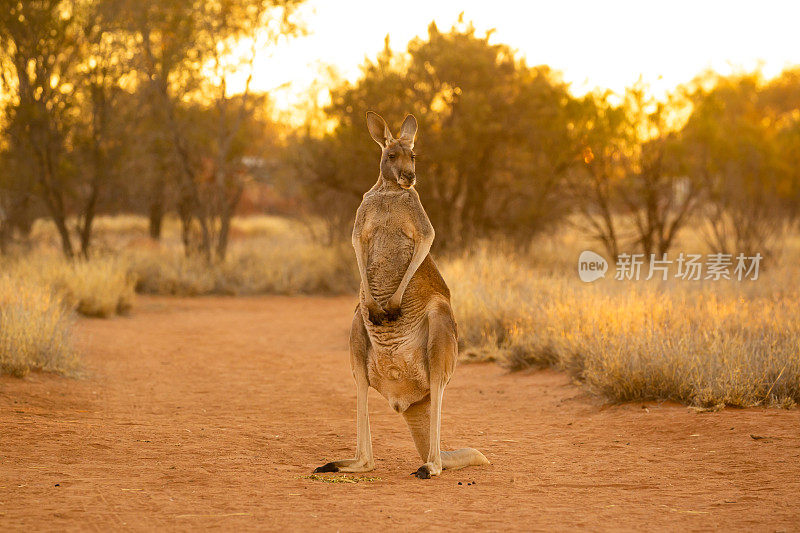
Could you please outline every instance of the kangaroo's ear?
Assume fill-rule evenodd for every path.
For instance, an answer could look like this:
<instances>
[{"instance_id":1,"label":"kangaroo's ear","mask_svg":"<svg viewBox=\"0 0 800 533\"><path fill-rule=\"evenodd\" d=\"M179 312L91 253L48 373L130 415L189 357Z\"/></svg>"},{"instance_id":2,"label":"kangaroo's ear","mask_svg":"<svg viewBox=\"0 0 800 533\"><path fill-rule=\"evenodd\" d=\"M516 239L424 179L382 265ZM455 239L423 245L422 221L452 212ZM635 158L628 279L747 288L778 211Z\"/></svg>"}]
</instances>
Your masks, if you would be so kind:
<instances>
[{"instance_id":1,"label":"kangaroo's ear","mask_svg":"<svg viewBox=\"0 0 800 533\"><path fill-rule=\"evenodd\" d=\"M399 139L409 144L411 148L413 148L415 136L417 131L418 126L416 118L412 114L408 114L405 118L400 130Z\"/></svg>"},{"instance_id":2,"label":"kangaroo's ear","mask_svg":"<svg viewBox=\"0 0 800 533\"><path fill-rule=\"evenodd\" d=\"M366 117L368 129L372 138L383 148L384 148L389 141L394 139L386 123L382 117L376 113L368 110Z\"/></svg>"}]
</instances>

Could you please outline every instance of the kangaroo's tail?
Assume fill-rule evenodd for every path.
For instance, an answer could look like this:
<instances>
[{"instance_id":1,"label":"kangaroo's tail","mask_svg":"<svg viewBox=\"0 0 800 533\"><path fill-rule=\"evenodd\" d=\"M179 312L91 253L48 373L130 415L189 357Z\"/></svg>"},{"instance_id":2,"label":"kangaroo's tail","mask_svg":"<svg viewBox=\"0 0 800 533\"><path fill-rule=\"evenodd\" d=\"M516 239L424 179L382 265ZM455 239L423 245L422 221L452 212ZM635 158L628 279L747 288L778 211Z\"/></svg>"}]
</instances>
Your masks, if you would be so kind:
<instances>
[{"instance_id":1,"label":"kangaroo's tail","mask_svg":"<svg viewBox=\"0 0 800 533\"><path fill-rule=\"evenodd\" d=\"M442 461L442 468L453 470L469 466L477 466L490 464L488 460L479 450L472 448L464 448L452 451L441 451Z\"/></svg>"},{"instance_id":2,"label":"kangaroo's tail","mask_svg":"<svg viewBox=\"0 0 800 533\"><path fill-rule=\"evenodd\" d=\"M424 462L427 458L429 447L430 409L430 398L426 399L410 406L403 414L413 438L419 454ZM443 469L457 469L469 466L476 466L490 464L486 457L479 451L473 448L464 448L456 450L441 452Z\"/></svg>"}]
</instances>

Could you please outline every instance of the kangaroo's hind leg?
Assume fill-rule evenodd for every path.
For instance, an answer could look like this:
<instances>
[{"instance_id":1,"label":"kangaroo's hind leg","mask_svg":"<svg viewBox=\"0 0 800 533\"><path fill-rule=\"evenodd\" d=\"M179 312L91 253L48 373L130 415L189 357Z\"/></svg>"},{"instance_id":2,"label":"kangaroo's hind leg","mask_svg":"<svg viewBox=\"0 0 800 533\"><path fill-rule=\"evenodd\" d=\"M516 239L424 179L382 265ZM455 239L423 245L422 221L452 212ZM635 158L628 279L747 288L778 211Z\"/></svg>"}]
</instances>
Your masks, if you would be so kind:
<instances>
[{"instance_id":1,"label":"kangaroo's hind leg","mask_svg":"<svg viewBox=\"0 0 800 533\"><path fill-rule=\"evenodd\" d=\"M357 308L352 323L350 337L351 367L357 388L357 445L355 458L332 461L315 469L314 472L366 472L374 469L374 461L371 442L368 407L368 393L369 383L367 373L367 359L370 348L370 343L360 310Z\"/></svg>"},{"instance_id":2,"label":"kangaroo's hind leg","mask_svg":"<svg viewBox=\"0 0 800 533\"><path fill-rule=\"evenodd\" d=\"M426 463L413 474L423 479L438 475L442 472L442 456L440 445L441 407L444 390L454 370L457 354L456 326L449 305L441 301L428 310L427 319L428 332L426 347L426 355L428 363L430 392L429 397L429 407L425 409L425 399L417 407L418 412L411 412L406 418L413 435L415 429L412 425L412 417L417 418L416 424L419 434L414 436L417 447ZM420 449L424 442L424 431L419 425L424 418L428 419L427 451ZM423 415L426 410L429 416Z\"/></svg>"},{"instance_id":3,"label":"kangaroo's hind leg","mask_svg":"<svg viewBox=\"0 0 800 533\"><path fill-rule=\"evenodd\" d=\"M440 444L441 408L444 389L453 373L457 358L457 344L455 324L449 306L442 304L436 306L428 315L428 338L427 345L430 375L430 396L410 406L403 414L411 433L420 456L425 463L412 475L423 479L440 474L443 469L456 469L468 466L490 464L485 455L473 448L465 448L452 451L441 451Z\"/></svg>"}]
</instances>

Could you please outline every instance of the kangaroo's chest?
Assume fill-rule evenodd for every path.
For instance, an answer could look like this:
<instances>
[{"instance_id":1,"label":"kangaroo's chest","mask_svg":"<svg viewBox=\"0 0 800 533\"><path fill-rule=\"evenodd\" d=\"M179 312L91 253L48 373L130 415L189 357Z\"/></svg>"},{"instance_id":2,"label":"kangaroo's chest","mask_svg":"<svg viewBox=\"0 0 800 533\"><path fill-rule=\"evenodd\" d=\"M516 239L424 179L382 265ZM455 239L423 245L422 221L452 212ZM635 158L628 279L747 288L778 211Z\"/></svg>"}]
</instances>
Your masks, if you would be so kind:
<instances>
[{"instance_id":1,"label":"kangaroo's chest","mask_svg":"<svg viewBox=\"0 0 800 533\"><path fill-rule=\"evenodd\" d=\"M414 250L413 229L409 223L405 221L407 217L400 206L394 205L389 201L382 202L378 199L377 204L365 221L364 231L368 236L366 266L369 286L373 296L379 303L384 304L397 289L411 261Z\"/></svg>"}]
</instances>

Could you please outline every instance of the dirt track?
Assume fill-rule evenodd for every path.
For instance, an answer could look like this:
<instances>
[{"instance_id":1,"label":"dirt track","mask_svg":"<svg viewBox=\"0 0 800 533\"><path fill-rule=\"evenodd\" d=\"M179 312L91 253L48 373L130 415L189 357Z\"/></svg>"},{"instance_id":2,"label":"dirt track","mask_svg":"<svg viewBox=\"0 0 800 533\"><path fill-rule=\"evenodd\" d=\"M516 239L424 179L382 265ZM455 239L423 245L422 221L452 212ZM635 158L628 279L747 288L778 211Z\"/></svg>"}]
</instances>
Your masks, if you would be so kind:
<instances>
[{"instance_id":1,"label":"dirt track","mask_svg":"<svg viewBox=\"0 0 800 533\"><path fill-rule=\"evenodd\" d=\"M439 479L419 480L408 475L420 465L404 422L371 390L370 407L378 481L334 485L301 477L327 460L351 456L355 446L355 394L345 346L354 299L268 297L255 299L139 299L132 317L109 320L81 320L79 327L87 376L76 381L37 373L23 380L0 378L0 529L178 529L215 528L352 530L440 528L525 529L719 529L798 530L800 524L800 411L735 410L699 415L681 406L646 404L605 407L584 395L561 374L550 372L509 375L494 365L460 365L444 397L443 448L476 446L493 462L492 466L444 473Z\"/></svg>"}]
</instances>

